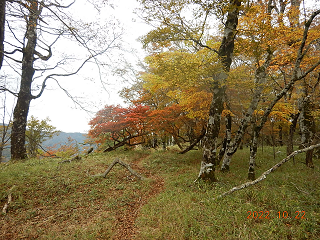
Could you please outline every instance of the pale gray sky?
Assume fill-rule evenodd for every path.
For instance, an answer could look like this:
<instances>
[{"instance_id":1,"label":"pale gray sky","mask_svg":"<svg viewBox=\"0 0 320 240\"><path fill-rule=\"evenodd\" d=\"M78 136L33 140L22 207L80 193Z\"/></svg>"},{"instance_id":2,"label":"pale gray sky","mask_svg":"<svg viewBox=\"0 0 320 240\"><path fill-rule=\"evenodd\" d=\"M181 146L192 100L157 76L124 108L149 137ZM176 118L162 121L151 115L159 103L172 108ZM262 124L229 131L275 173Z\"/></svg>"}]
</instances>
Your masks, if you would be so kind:
<instances>
[{"instance_id":1,"label":"pale gray sky","mask_svg":"<svg viewBox=\"0 0 320 240\"><path fill-rule=\"evenodd\" d=\"M51 120L51 124L59 130L66 132L85 132L89 130L88 122L94 115L88 113L75 104L62 90L57 88L57 85L51 82L41 98L32 101L29 116L33 115L39 119L44 119L48 116ZM69 91L74 97L79 98L79 101L84 103L83 106L95 112L102 108L107 104L123 104L122 99L118 96L118 92L125 84L122 79L111 74L107 76L103 75L103 81L105 82L104 89L100 81L97 65L91 64L87 66L76 76L66 78L60 81L61 85ZM101 9L100 17L91 5L78 0L73 8L78 14L84 18L83 20L92 21L99 19L103 22L103 18L108 18L114 16L124 28L123 45L128 52L120 54L125 54L125 59L129 60L133 63L138 62L138 56L142 61L144 57L144 52L141 47L141 45L136 39L146 33L151 28L143 24L133 12L138 5L135 0L120 0L114 1L114 8L106 7ZM130 53L130 50L135 50L137 53ZM117 58L120 53L116 53L114 57ZM116 62L119 59L112 59Z\"/></svg>"}]
</instances>

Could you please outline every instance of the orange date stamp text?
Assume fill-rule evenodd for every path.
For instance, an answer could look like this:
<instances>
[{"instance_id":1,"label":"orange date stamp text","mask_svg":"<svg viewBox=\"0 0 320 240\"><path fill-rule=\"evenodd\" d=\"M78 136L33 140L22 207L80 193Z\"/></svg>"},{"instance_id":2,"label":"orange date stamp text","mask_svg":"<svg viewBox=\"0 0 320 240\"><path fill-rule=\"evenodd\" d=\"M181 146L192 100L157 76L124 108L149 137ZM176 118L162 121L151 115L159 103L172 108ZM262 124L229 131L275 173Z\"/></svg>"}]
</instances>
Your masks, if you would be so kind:
<instances>
[{"instance_id":1,"label":"orange date stamp text","mask_svg":"<svg viewBox=\"0 0 320 240\"><path fill-rule=\"evenodd\" d=\"M296 211L292 214L291 214L287 211L269 212L271 211L247 211L247 219L276 219L274 218L283 219L306 219L306 215L305 211Z\"/></svg>"}]
</instances>

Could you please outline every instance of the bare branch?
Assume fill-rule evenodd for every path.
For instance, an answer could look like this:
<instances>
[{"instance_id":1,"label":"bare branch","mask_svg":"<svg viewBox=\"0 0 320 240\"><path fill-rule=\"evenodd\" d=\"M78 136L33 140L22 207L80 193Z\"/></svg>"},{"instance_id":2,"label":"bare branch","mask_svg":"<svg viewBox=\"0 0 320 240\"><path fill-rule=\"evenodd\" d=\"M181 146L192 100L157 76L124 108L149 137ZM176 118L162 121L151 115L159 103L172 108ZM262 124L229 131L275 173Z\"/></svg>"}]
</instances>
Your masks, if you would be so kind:
<instances>
[{"instance_id":1,"label":"bare branch","mask_svg":"<svg viewBox=\"0 0 320 240\"><path fill-rule=\"evenodd\" d=\"M305 27L301 44L300 45L298 52L298 54L295 65L294 76L296 78L298 78L298 71L301 63L306 53L306 51L303 51L303 50L305 46L311 24L316 16L320 14L320 9L314 12L313 12L309 19L305 24Z\"/></svg>"},{"instance_id":2,"label":"bare branch","mask_svg":"<svg viewBox=\"0 0 320 240\"><path fill-rule=\"evenodd\" d=\"M16 49L10 52L4 51L5 54L11 54L9 55L16 53L14 52L18 52L17 51L22 53L23 51L20 49Z\"/></svg>"},{"instance_id":3,"label":"bare branch","mask_svg":"<svg viewBox=\"0 0 320 240\"><path fill-rule=\"evenodd\" d=\"M43 56L42 54L37 51L35 51L35 53L41 60L46 61L50 59L52 55L51 46L47 46L50 48L45 50L49 51L48 52L48 55L47 56Z\"/></svg>"},{"instance_id":4,"label":"bare branch","mask_svg":"<svg viewBox=\"0 0 320 240\"><path fill-rule=\"evenodd\" d=\"M6 20L7 24L8 27L13 36L16 40L17 41L22 45L23 45L23 44L15 34L10 25L8 21L9 20Z\"/></svg>"},{"instance_id":5,"label":"bare branch","mask_svg":"<svg viewBox=\"0 0 320 240\"><path fill-rule=\"evenodd\" d=\"M15 59L5 54L6 57L14 61L14 62L21 63L22 63L22 61Z\"/></svg>"},{"instance_id":6,"label":"bare branch","mask_svg":"<svg viewBox=\"0 0 320 240\"><path fill-rule=\"evenodd\" d=\"M47 67L42 69L40 68L35 68L35 71L44 71L53 70L57 68L59 66L65 64L65 63L67 59L62 59L58 61L55 65L56 66L51 67ZM38 78L41 77L40 75L39 77L37 77ZM36 79L36 76L35 78L33 79Z\"/></svg>"},{"instance_id":7,"label":"bare branch","mask_svg":"<svg viewBox=\"0 0 320 240\"><path fill-rule=\"evenodd\" d=\"M46 5L46 4L43 3L45 2L41 2L41 3L44 7L48 8L52 6L59 8L68 8L74 4L75 2L75 0L73 2L68 5L64 6L59 4L51 3Z\"/></svg>"},{"instance_id":8,"label":"bare branch","mask_svg":"<svg viewBox=\"0 0 320 240\"><path fill-rule=\"evenodd\" d=\"M0 86L0 92L8 92L16 97L18 97L18 93L12 91L4 86Z\"/></svg>"},{"instance_id":9,"label":"bare branch","mask_svg":"<svg viewBox=\"0 0 320 240\"><path fill-rule=\"evenodd\" d=\"M56 77L66 77L74 75L78 73L88 61L94 57L96 57L91 55L79 66L77 70L71 73L61 74L51 74L47 76L44 80L42 84L42 87L38 95L34 96L32 96L32 100L33 99L39 98L42 94L46 86L46 83L48 79ZM103 53L99 53L97 55L101 54Z\"/></svg>"}]
</instances>

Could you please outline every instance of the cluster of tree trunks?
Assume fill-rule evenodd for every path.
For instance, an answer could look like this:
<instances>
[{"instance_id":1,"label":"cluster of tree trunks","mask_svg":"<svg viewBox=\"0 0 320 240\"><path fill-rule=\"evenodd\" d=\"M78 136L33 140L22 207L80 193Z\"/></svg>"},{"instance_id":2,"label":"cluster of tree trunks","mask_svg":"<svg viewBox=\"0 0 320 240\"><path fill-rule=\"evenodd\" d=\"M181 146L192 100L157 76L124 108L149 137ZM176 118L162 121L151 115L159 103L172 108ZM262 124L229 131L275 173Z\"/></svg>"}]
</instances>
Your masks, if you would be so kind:
<instances>
[{"instance_id":1,"label":"cluster of tree trunks","mask_svg":"<svg viewBox=\"0 0 320 240\"><path fill-rule=\"evenodd\" d=\"M240 0L231 0L225 24L223 38L218 53L222 67L221 72L215 75L211 86L213 94L213 98L209 110L209 117L206 132L203 141L203 157L198 178L208 181L216 181L215 172L215 167L218 161L217 156L217 143L220 130L221 118L222 111L224 110L225 94L226 88L224 83L228 76L227 73L229 72L232 61L232 57L234 49L234 44L241 2Z\"/></svg>"},{"instance_id":2,"label":"cluster of tree trunks","mask_svg":"<svg viewBox=\"0 0 320 240\"><path fill-rule=\"evenodd\" d=\"M258 124L253 123L252 128L252 138L250 148L250 155L248 175L248 179L253 180L255 179L255 162L259 136L275 104L289 92L297 81L303 79L319 65L319 62L311 67L303 73L301 74L300 65L306 53L304 50L309 29L311 24L320 11L314 12L305 24L304 33L297 55L295 67L290 80L276 96L266 109ZM221 168L222 171L228 171L232 155L236 152L245 132L246 129L251 120L253 111L256 110L267 76L266 70L270 64L272 57L272 52L267 49L267 57L263 65L257 68L255 76L256 87L254 93L251 104L248 109L232 142L228 140L229 143L226 148ZM302 135L302 143L305 147L310 146L312 139L312 131L314 131L312 116L310 113L310 104L305 97L302 103L300 111L300 119L299 123ZM312 167L312 150L307 152L306 161L307 166ZM204 172L206 161L202 161L199 178L208 179L206 175L200 173ZM220 121L213 121L212 117L214 112L210 112L208 124L208 126L212 123L220 125ZM212 152L216 156L216 151L208 151L208 147L204 144L204 156L208 156ZM210 137L213 142L208 145L214 146L214 139L217 138L213 135ZM208 127L207 135L208 137L210 132L210 127ZM291 130L292 135L294 132L294 124ZM216 110L218 109L216 103L213 102ZM269 15L271 12L272 8L269 8ZM220 130L217 126L215 130ZM227 132L226 136L231 136ZM210 180L214 180L213 176ZM210 111L213 107L211 106Z\"/></svg>"}]
</instances>

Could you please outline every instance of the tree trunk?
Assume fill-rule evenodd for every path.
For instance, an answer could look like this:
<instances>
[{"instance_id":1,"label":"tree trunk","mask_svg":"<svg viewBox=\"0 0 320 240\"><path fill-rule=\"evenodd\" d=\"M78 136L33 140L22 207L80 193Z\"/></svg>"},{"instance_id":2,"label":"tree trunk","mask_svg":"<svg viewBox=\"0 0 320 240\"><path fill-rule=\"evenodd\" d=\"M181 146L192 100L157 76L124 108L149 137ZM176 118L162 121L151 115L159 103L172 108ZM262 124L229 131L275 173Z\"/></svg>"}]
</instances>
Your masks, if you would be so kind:
<instances>
[{"instance_id":1,"label":"tree trunk","mask_svg":"<svg viewBox=\"0 0 320 240\"><path fill-rule=\"evenodd\" d=\"M278 137L279 139L278 140L279 146L283 146L283 128L281 124L280 124L278 128L279 132L278 133Z\"/></svg>"},{"instance_id":2,"label":"tree trunk","mask_svg":"<svg viewBox=\"0 0 320 240\"><path fill-rule=\"evenodd\" d=\"M208 121L206 133L203 139L203 158L201 164L200 172L198 178L205 180L212 181L216 181L215 175L214 170L215 172L215 167L217 160L217 140L220 130L221 114L223 110L223 101L225 92L225 88L222 88L217 86L215 90L213 99L210 108L209 117L209 121ZM219 84L216 82L217 85Z\"/></svg>"},{"instance_id":3,"label":"tree trunk","mask_svg":"<svg viewBox=\"0 0 320 240\"><path fill-rule=\"evenodd\" d=\"M289 133L287 143L287 156L291 154L292 153L294 148L293 144L293 140L296 127L300 113L296 113L298 114L293 114L292 116L292 120L291 124L289 128Z\"/></svg>"},{"instance_id":4,"label":"tree trunk","mask_svg":"<svg viewBox=\"0 0 320 240\"><path fill-rule=\"evenodd\" d=\"M249 166L248 175L248 179L253 181L254 179L255 181L255 164L257 149L257 145L259 133L258 130L255 125L253 128L253 134L252 141L250 147L250 151Z\"/></svg>"},{"instance_id":5,"label":"tree trunk","mask_svg":"<svg viewBox=\"0 0 320 240\"><path fill-rule=\"evenodd\" d=\"M260 101L261 95L267 81L267 75L266 71L269 66L271 62L272 54L273 53L269 52L266 60L263 65L257 68L255 72L255 85L256 85L252 99L249 107L245 115L242 120L233 142L231 144L230 142L230 147L228 147L225 156L224 154L223 162L221 167L221 171L228 171L230 167L231 160L233 155L237 151L240 144L247 128L251 120L252 116L254 112L257 108L258 104Z\"/></svg>"},{"instance_id":6,"label":"tree trunk","mask_svg":"<svg viewBox=\"0 0 320 240\"><path fill-rule=\"evenodd\" d=\"M4 56L4 45L5 21L5 10L6 2L7 1L3 0L1 1L0 2L0 68L1 70Z\"/></svg>"},{"instance_id":7,"label":"tree trunk","mask_svg":"<svg viewBox=\"0 0 320 240\"><path fill-rule=\"evenodd\" d=\"M312 104L308 96L308 94L307 89L306 91L307 86L304 86L305 91L304 92L305 96L302 100L301 105L301 109L299 121L299 125L301 133L301 148L305 148L310 146L312 143L315 131L315 125L314 118L312 114ZM314 167L312 159L313 155L313 149L306 152L306 157L305 161L307 166L311 168L313 168Z\"/></svg>"},{"instance_id":8,"label":"tree trunk","mask_svg":"<svg viewBox=\"0 0 320 240\"><path fill-rule=\"evenodd\" d=\"M211 182L216 181L215 174L215 166L217 162L217 141L220 130L221 116L224 106L225 92L226 88L224 84L231 65L234 48L234 39L238 23L239 9L241 5L241 0L230 0L227 18L225 25L224 32L224 36L218 52L219 57L223 67L220 74L217 74L214 78L213 84L212 85L213 99L212 99L209 111L209 117L207 125L207 130L203 140L203 157L199 174L198 179L206 180Z\"/></svg>"},{"instance_id":9,"label":"tree trunk","mask_svg":"<svg viewBox=\"0 0 320 240\"><path fill-rule=\"evenodd\" d=\"M27 158L25 143L26 135L25 136L28 114L30 105L30 101L32 100L31 88L33 77L35 71L33 65L35 60L34 56L37 43L37 30L38 19L41 11L38 7L38 2L33 0L30 4L29 15L25 37L27 39L27 43L23 50L22 67L22 72L19 92L16 105L14 109L12 130L11 137L11 159L23 159Z\"/></svg>"}]
</instances>

